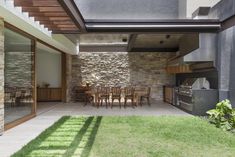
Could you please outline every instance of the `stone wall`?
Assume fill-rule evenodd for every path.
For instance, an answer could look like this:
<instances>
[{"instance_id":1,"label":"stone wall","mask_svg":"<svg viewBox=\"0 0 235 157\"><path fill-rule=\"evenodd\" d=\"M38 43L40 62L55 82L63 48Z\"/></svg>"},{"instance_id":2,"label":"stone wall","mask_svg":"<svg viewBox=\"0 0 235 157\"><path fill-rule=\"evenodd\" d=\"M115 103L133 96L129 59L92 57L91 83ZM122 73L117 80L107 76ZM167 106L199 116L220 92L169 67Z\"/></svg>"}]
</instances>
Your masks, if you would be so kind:
<instances>
[{"instance_id":1,"label":"stone wall","mask_svg":"<svg viewBox=\"0 0 235 157\"><path fill-rule=\"evenodd\" d=\"M66 102L70 102L71 100L71 96L69 96L73 94L72 91L72 87L70 86L72 86L71 82L72 76L72 56L68 54L66 54Z\"/></svg>"},{"instance_id":2,"label":"stone wall","mask_svg":"<svg viewBox=\"0 0 235 157\"><path fill-rule=\"evenodd\" d=\"M0 134L1 136L4 130L4 36L3 31L4 27L3 18L2 20L0 16Z\"/></svg>"},{"instance_id":3,"label":"stone wall","mask_svg":"<svg viewBox=\"0 0 235 157\"><path fill-rule=\"evenodd\" d=\"M137 52L133 53L121 52L82 52L77 56L72 56L72 77L70 83L70 89L77 85L86 84L84 83L88 82L93 85L123 86L133 85L138 86L149 86L152 88L151 97L156 100L163 100L163 85L168 84L173 84L175 79L173 75L166 74L165 68L167 59L173 55L173 53L169 53L147 52ZM72 98L71 100L74 100L72 92L71 94Z\"/></svg>"},{"instance_id":4,"label":"stone wall","mask_svg":"<svg viewBox=\"0 0 235 157\"><path fill-rule=\"evenodd\" d=\"M28 87L30 88L32 84L32 53L30 52L6 52L5 55L5 85L12 87Z\"/></svg>"}]
</instances>

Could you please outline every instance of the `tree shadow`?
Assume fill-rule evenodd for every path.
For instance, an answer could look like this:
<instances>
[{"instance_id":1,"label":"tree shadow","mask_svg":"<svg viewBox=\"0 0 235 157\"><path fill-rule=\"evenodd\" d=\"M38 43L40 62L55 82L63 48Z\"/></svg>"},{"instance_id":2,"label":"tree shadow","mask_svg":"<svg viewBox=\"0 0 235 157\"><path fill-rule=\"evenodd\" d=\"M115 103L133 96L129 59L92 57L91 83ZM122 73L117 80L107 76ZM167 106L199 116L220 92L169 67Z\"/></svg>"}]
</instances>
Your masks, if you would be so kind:
<instances>
[{"instance_id":1,"label":"tree shadow","mask_svg":"<svg viewBox=\"0 0 235 157\"><path fill-rule=\"evenodd\" d=\"M73 118L66 116L57 121L56 123L47 129L43 132L36 138L21 149L21 150L11 156L13 157L36 156L34 157L55 156L68 157L77 156L77 152L80 148L79 156L85 157L89 156L90 152L96 136L102 117L86 117L85 119L79 118L73 120ZM80 125L81 127L78 131L76 126ZM49 145L45 144L45 143L49 142ZM86 144L82 148L83 143ZM50 151L55 153L50 154Z\"/></svg>"},{"instance_id":2,"label":"tree shadow","mask_svg":"<svg viewBox=\"0 0 235 157\"><path fill-rule=\"evenodd\" d=\"M20 150L12 155L10 156L13 157L20 157L29 156L30 153L32 153L32 151L37 150L41 143L44 141L53 133L59 128L67 121L68 121L70 117L69 116L65 116L63 117L56 122L50 127L44 131L37 137L33 140L31 141L25 146Z\"/></svg>"},{"instance_id":3,"label":"tree shadow","mask_svg":"<svg viewBox=\"0 0 235 157\"><path fill-rule=\"evenodd\" d=\"M88 157L90 153L92 147L95 139L96 137L96 135L98 131L102 118L100 115L99 117L97 117L95 124L93 128L86 144L81 154L81 157Z\"/></svg>"},{"instance_id":4,"label":"tree shadow","mask_svg":"<svg viewBox=\"0 0 235 157\"><path fill-rule=\"evenodd\" d=\"M95 117L89 117L85 122L85 123L74 138L70 145L66 151L63 155L63 157L72 157L75 153L75 152L77 149L81 141L87 130L92 122L94 118Z\"/></svg>"}]
</instances>

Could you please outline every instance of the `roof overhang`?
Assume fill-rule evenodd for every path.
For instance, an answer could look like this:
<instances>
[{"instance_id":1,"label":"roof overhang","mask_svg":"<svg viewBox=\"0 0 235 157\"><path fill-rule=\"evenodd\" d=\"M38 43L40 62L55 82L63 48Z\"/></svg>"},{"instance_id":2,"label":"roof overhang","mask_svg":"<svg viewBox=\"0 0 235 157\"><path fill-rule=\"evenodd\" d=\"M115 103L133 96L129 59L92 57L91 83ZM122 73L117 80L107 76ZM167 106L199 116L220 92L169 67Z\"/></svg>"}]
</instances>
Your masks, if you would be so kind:
<instances>
[{"instance_id":1,"label":"roof overhang","mask_svg":"<svg viewBox=\"0 0 235 157\"><path fill-rule=\"evenodd\" d=\"M53 37L53 38L49 35L45 33L38 29L29 22L18 16L3 6L0 5L0 15L3 17L4 21L11 25L16 26L20 26L19 30L20 29L34 37L39 41L43 41L47 43L47 44L57 48L59 50L66 53L76 55L77 53L76 45L71 44L68 44L69 42L67 38L61 36L57 37ZM67 41L65 45L65 43L66 39ZM62 39L63 37L63 41L62 43Z\"/></svg>"},{"instance_id":2,"label":"roof overhang","mask_svg":"<svg viewBox=\"0 0 235 157\"><path fill-rule=\"evenodd\" d=\"M216 32L220 30L221 26L221 25L220 21L216 20L191 20L187 19L183 20L175 19L173 20L144 20L140 21L134 20L101 20L103 21L95 20L90 20L86 23L86 27L88 32L123 32L136 33L157 32Z\"/></svg>"}]
</instances>

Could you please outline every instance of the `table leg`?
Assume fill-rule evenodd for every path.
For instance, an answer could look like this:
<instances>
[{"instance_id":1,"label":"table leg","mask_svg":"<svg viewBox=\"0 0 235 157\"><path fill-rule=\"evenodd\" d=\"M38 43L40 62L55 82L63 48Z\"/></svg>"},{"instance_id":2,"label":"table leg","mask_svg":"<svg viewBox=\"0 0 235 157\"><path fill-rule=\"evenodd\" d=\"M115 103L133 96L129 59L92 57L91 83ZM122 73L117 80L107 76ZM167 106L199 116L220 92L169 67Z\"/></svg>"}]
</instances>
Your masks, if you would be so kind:
<instances>
[{"instance_id":1,"label":"table leg","mask_svg":"<svg viewBox=\"0 0 235 157\"><path fill-rule=\"evenodd\" d=\"M135 96L136 106L140 105L139 104L139 98L138 94L135 94L134 98Z\"/></svg>"}]
</instances>

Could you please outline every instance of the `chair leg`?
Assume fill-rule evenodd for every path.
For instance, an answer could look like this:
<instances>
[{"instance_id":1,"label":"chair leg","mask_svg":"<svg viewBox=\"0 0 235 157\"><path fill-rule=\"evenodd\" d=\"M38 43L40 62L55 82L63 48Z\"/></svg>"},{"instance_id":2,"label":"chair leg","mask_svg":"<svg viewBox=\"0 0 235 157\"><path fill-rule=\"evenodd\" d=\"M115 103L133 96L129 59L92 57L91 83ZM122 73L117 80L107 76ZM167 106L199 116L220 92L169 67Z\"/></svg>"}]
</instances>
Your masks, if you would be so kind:
<instances>
[{"instance_id":1,"label":"chair leg","mask_svg":"<svg viewBox=\"0 0 235 157\"><path fill-rule=\"evenodd\" d=\"M127 101L126 97L124 103L124 108L126 108Z\"/></svg>"},{"instance_id":2,"label":"chair leg","mask_svg":"<svg viewBox=\"0 0 235 157\"><path fill-rule=\"evenodd\" d=\"M84 106L88 105L87 104L87 99L88 99L86 95L85 97L85 101Z\"/></svg>"},{"instance_id":3,"label":"chair leg","mask_svg":"<svg viewBox=\"0 0 235 157\"><path fill-rule=\"evenodd\" d=\"M96 103L97 108L99 108L100 104L100 100L99 97Z\"/></svg>"},{"instance_id":4,"label":"chair leg","mask_svg":"<svg viewBox=\"0 0 235 157\"><path fill-rule=\"evenodd\" d=\"M119 105L121 109L121 99L119 97Z\"/></svg>"},{"instance_id":5,"label":"chair leg","mask_svg":"<svg viewBox=\"0 0 235 157\"><path fill-rule=\"evenodd\" d=\"M149 107L150 106L151 106L150 100L149 96L147 99Z\"/></svg>"},{"instance_id":6,"label":"chair leg","mask_svg":"<svg viewBox=\"0 0 235 157\"><path fill-rule=\"evenodd\" d=\"M105 101L106 105L106 108L108 108L108 104L107 101L108 101L106 97Z\"/></svg>"},{"instance_id":7,"label":"chair leg","mask_svg":"<svg viewBox=\"0 0 235 157\"><path fill-rule=\"evenodd\" d=\"M113 105L114 99L112 99L111 108L113 108Z\"/></svg>"},{"instance_id":8,"label":"chair leg","mask_svg":"<svg viewBox=\"0 0 235 157\"><path fill-rule=\"evenodd\" d=\"M135 109L134 99L132 97L131 101L133 109L134 107Z\"/></svg>"},{"instance_id":9,"label":"chair leg","mask_svg":"<svg viewBox=\"0 0 235 157\"><path fill-rule=\"evenodd\" d=\"M103 104L103 99L101 97L101 101L100 106L104 105Z\"/></svg>"},{"instance_id":10,"label":"chair leg","mask_svg":"<svg viewBox=\"0 0 235 157\"><path fill-rule=\"evenodd\" d=\"M143 98L144 97L140 97L140 106L144 105L142 104Z\"/></svg>"}]
</instances>

